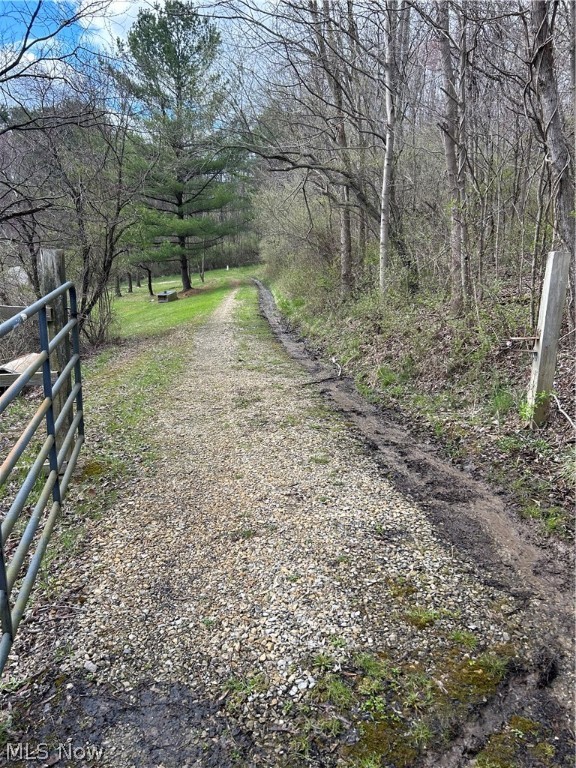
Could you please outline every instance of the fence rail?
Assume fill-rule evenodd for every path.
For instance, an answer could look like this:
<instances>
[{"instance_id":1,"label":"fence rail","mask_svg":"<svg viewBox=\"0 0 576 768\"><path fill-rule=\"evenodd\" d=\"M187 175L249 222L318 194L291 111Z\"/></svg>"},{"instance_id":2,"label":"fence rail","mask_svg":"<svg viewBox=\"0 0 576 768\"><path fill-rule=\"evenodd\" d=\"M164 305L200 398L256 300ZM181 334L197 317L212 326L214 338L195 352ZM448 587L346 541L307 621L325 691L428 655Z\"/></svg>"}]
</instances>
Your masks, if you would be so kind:
<instances>
[{"instance_id":1,"label":"fence rail","mask_svg":"<svg viewBox=\"0 0 576 768\"><path fill-rule=\"evenodd\" d=\"M27 448L45 424L43 440L1 523L0 548L0 674L5 665L55 524L60 513L63 500L84 439L82 390L76 294L73 283L67 282L0 324L0 340L36 316L39 330L39 354L26 370L19 375L0 397L0 415L8 409L26 386L34 383L41 370L44 399L9 451L0 468L0 489L14 477L13 473ZM68 321L49 338L48 318L50 310L57 302L61 303ZM69 350L65 364L54 381L49 360L57 355L62 359L61 349Z\"/></svg>"}]
</instances>

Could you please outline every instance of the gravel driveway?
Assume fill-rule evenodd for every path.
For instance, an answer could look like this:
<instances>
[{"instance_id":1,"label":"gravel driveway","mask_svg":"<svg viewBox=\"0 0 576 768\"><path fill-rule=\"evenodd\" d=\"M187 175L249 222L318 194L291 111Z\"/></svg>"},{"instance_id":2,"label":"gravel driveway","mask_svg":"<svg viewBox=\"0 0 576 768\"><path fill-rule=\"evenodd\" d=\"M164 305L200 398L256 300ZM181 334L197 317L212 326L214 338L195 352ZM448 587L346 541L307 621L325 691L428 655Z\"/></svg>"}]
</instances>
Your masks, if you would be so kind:
<instances>
[{"instance_id":1,"label":"gravel driveway","mask_svg":"<svg viewBox=\"0 0 576 768\"><path fill-rule=\"evenodd\" d=\"M244 288L231 294L193 338L186 370L166 402L158 402L156 419L146 438L154 441L160 457L133 479L131 495L120 498L108 518L94 529L88 555L91 561L74 621L68 625L67 647L34 736L60 750L56 765L149 766L339 766L479 765L463 745L452 758L440 758L465 732L465 723L490 706L491 716L476 733L476 753L517 714L541 727L534 744L550 744L548 763L527 757L523 765L567 765L566 752L543 715L562 729L552 695L537 710L526 705L527 692L544 689L549 680L534 681L534 657L539 651L523 625L522 599L505 589L488 586L474 563L440 540L424 512L397 492L344 416L329 408L304 370L288 358L263 321L244 309L254 296ZM65 739L77 752L71 757L61 754Z\"/></svg>"}]
</instances>

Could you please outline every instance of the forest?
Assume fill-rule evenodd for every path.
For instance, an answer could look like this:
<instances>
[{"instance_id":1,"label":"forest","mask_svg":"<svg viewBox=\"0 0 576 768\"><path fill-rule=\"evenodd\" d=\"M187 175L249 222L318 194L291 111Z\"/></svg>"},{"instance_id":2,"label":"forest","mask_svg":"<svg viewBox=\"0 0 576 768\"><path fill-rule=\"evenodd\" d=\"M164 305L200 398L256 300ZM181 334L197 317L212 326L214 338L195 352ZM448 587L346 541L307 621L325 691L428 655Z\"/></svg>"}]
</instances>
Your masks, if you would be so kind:
<instances>
[{"instance_id":1,"label":"forest","mask_svg":"<svg viewBox=\"0 0 576 768\"><path fill-rule=\"evenodd\" d=\"M111 335L114 296L121 295L120 281L147 280L152 294L152 275L179 273L183 292L202 282L208 269L259 263L282 311L309 341L355 379L358 388L432 431L456 462L475 467L490 434L491 463L554 463L543 492L518 477L518 493L527 516L538 516L545 498L543 517L549 528L566 530L565 501L572 470L572 400L574 320L573 278L569 282L548 435L533 439L520 427L528 418L525 395L546 259L549 251L574 251L574 147L575 5L567 0L507 1L348 0L264 3L249 1L131 3L129 12L108 0L78 2L3 2L0 137L0 301L10 305L42 292L37 269L41 248L64 248L68 276L79 286L82 332L90 344L104 343Z\"/></svg>"}]
</instances>

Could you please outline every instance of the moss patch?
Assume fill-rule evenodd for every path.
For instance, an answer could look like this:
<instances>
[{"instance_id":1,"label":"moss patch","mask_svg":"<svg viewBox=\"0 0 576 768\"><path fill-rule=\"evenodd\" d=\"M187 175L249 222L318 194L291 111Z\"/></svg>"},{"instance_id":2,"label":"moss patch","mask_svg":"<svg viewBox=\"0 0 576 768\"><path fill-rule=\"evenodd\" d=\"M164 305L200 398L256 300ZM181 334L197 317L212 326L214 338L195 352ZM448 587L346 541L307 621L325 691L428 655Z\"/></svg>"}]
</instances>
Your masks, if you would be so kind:
<instances>
[{"instance_id":1,"label":"moss patch","mask_svg":"<svg viewBox=\"0 0 576 768\"><path fill-rule=\"evenodd\" d=\"M410 744L410 740L406 736L404 727L402 723L380 720L375 722L368 722L361 725L361 737L357 746L350 752L353 756L355 765L360 765L368 759L377 759L376 765L381 765L383 757L386 765L394 765L394 768L410 768L420 753L418 748Z\"/></svg>"},{"instance_id":2,"label":"moss patch","mask_svg":"<svg viewBox=\"0 0 576 768\"><path fill-rule=\"evenodd\" d=\"M466 703L473 703L479 698L493 695L504 678L506 674L510 657L510 652L509 648L505 648L473 657L456 660L448 664L448 672L444 684L449 696L457 702Z\"/></svg>"},{"instance_id":3,"label":"moss patch","mask_svg":"<svg viewBox=\"0 0 576 768\"><path fill-rule=\"evenodd\" d=\"M559 764L555 761L556 751L550 732L540 723L518 715L513 715L499 732L492 735L487 741L484 747L478 754L476 758L476 768L523 768L527 766L551 766Z\"/></svg>"},{"instance_id":4,"label":"moss patch","mask_svg":"<svg viewBox=\"0 0 576 768\"><path fill-rule=\"evenodd\" d=\"M352 701L345 714L352 718L360 736L356 743L342 748L342 755L349 765L359 766L377 758L381 761L375 765L388 765L400 768L414 765L417 757L426 751L432 742L436 745L448 743L461 722L467 718L471 709L482 704L496 693L508 672L513 649L507 645L474 654L461 647L453 647L441 657L433 658L426 664L394 661L383 654L360 653L354 658L354 664L353 685L348 685ZM525 723L521 726L527 731L529 725Z\"/></svg>"}]
</instances>

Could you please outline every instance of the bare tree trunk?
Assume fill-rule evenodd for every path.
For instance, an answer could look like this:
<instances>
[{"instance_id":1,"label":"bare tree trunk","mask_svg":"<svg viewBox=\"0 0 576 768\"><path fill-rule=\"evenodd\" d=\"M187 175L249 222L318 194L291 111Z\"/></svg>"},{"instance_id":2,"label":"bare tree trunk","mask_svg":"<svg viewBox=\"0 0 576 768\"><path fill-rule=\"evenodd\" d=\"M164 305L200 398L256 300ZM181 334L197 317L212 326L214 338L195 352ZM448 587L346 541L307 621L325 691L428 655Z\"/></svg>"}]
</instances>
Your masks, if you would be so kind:
<instances>
[{"instance_id":1,"label":"bare tree trunk","mask_svg":"<svg viewBox=\"0 0 576 768\"><path fill-rule=\"evenodd\" d=\"M40 256L39 249L33 241L30 240L26 243L29 256L28 263L28 269L25 268L33 288L35 294L37 298L40 298L42 294L40 283L40 278L38 266Z\"/></svg>"},{"instance_id":2,"label":"bare tree trunk","mask_svg":"<svg viewBox=\"0 0 576 768\"><path fill-rule=\"evenodd\" d=\"M367 167L368 152L365 131L365 116L363 112L363 101L365 97L365 93L359 73L352 67L348 73L349 88L354 95L353 110L353 121L357 136L356 137L358 157L358 183L361 188L362 200L367 198L366 180L368 176ZM360 203L357 214L357 221L353 270L353 276L363 275L365 265L367 240L366 206ZM353 0L347 0L346 33L351 48L350 55L353 62L361 60L362 54L362 47L359 37Z\"/></svg>"},{"instance_id":3,"label":"bare tree trunk","mask_svg":"<svg viewBox=\"0 0 576 768\"><path fill-rule=\"evenodd\" d=\"M183 289L185 291L191 288L188 259L185 251L186 247L186 237L179 237L180 251L180 255L179 259L180 265L180 272Z\"/></svg>"},{"instance_id":4,"label":"bare tree trunk","mask_svg":"<svg viewBox=\"0 0 576 768\"><path fill-rule=\"evenodd\" d=\"M342 194L342 204L340 208L340 261L341 293L343 298L348 297L352 291L353 283L353 279L352 266L353 268L351 225L349 190L348 186L344 186Z\"/></svg>"},{"instance_id":5,"label":"bare tree trunk","mask_svg":"<svg viewBox=\"0 0 576 768\"><path fill-rule=\"evenodd\" d=\"M546 207L544 201L544 191L546 187L547 173L547 167L543 164L541 170L537 195L538 206L535 225L532 252L530 283L530 315L532 328L536 328L537 288L539 271L538 266L541 261L538 257L542 255L541 240L541 233L546 215Z\"/></svg>"},{"instance_id":6,"label":"bare tree trunk","mask_svg":"<svg viewBox=\"0 0 576 768\"><path fill-rule=\"evenodd\" d=\"M468 200L466 179L467 153L467 107L466 103L467 43L467 22L465 14L466 2L463 2L460 27L459 56L458 97L457 108L458 122L457 145L457 154L458 170L457 177L461 239L460 258L460 268L461 300L463 305L467 305L470 295L470 266L467 224L467 214Z\"/></svg>"},{"instance_id":7,"label":"bare tree trunk","mask_svg":"<svg viewBox=\"0 0 576 768\"><path fill-rule=\"evenodd\" d=\"M179 254L180 273L183 291L189 290L191 286L189 265L187 253L187 248L186 237L183 235L178 236ZM183 222L185 218L183 203L184 199L182 191L176 194L177 206L177 218ZM182 184L183 182L179 179Z\"/></svg>"},{"instance_id":8,"label":"bare tree trunk","mask_svg":"<svg viewBox=\"0 0 576 768\"><path fill-rule=\"evenodd\" d=\"M143 270L147 273L147 286L149 294L153 298L154 294L152 283L152 272L150 268L143 264L138 267Z\"/></svg>"},{"instance_id":9,"label":"bare tree trunk","mask_svg":"<svg viewBox=\"0 0 576 768\"><path fill-rule=\"evenodd\" d=\"M133 293L133 285L132 276L131 272L128 272L127 275L128 286L127 291L129 293Z\"/></svg>"},{"instance_id":10,"label":"bare tree trunk","mask_svg":"<svg viewBox=\"0 0 576 768\"><path fill-rule=\"evenodd\" d=\"M569 26L570 52L570 62L571 84L573 95L576 89L576 3L573 2L569 3L570 9Z\"/></svg>"},{"instance_id":11,"label":"bare tree trunk","mask_svg":"<svg viewBox=\"0 0 576 768\"><path fill-rule=\"evenodd\" d=\"M534 39L531 66L536 77L538 94L542 115L542 136L553 176L553 185L555 196L555 228L558 236L569 253L574 254L575 225L573 212L575 207L573 166L567 139L563 128L553 48L553 21L556 3L550 0L534 0L530 6L530 21Z\"/></svg>"},{"instance_id":12,"label":"bare tree trunk","mask_svg":"<svg viewBox=\"0 0 576 768\"><path fill-rule=\"evenodd\" d=\"M530 4L531 56L531 76L535 81L531 88L537 99L536 119L539 131L538 137L545 150L550 189L550 199L554 204L554 240L561 243L570 255L569 302L569 321L571 329L575 326L572 305L572 287L574 280L575 231L574 212L576 207L574 187L574 163L566 133L564 129L559 95L557 70L554 58L554 25L559 3L553 0L538 0ZM571 38L569 55L572 66L570 80L573 102L575 78L574 67L575 48L574 37L575 10L572 2L568 22L568 28ZM543 241L548 231L543 227Z\"/></svg>"},{"instance_id":13,"label":"bare tree trunk","mask_svg":"<svg viewBox=\"0 0 576 768\"><path fill-rule=\"evenodd\" d=\"M118 273L115 277L115 295L116 297L120 297L122 296L121 292L120 277Z\"/></svg>"},{"instance_id":14,"label":"bare tree trunk","mask_svg":"<svg viewBox=\"0 0 576 768\"><path fill-rule=\"evenodd\" d=\"M394 165L398 142L402 134L402 117L400 112L403 92L401 85L399 62L406 55L408 46L410 8L404 0L400 3L396 0L388 0L384 13L385 37L386 49L384 79L386 110L386 142L382 180L380 214L379 251L379 290L382 295L386 290L386 273L389 257L391 236L392 212L394 201ZM397 216L398 226L397 246L399 250L403 248L402 225ZM414 271L410 266L408 278L411 293L414 286ZM406 256L405 247L402 255Z\"/></svg>"},{"instance_id":15,"label":"bare tree trunk","mask_svg":"<svg viewBox=\"0 0 576 768\"><path fill-rule=\"evenodd\" d=\"M346 113L344 109L344 94L340 67L341 59L337 56L338 45L331 16L331 6L328 0L322 0L322 18L316 0L310 0L309 10L315 23L315 34L319 53L327 80L334 102L336 143L340 151L341 159L349 179L352 174L346 125ZM350 204L350 186L345 182L340 197L340 285L341 293L344 298L351 294L353 283L353 265Z\"/></svg>"},{"instance_id":16,"label":"bare tree trunk","mask_svg":"<svg viewBox=\"0 0 576 768\"><path fill-rule=\"evenodd\" d=\"M459 176L458 151L458 97L450 47L449 24L449 4L440 0L437 4L437 14L443 74L445 103L444 108L444 121L442 127L447 173L450 196L450 206L451 226L450 237L451 259L450 265L451 283L451 310L456 315L462 310L463 304L461 273L463 254L463 228Z\"/></svg>"},{"instance_id":17,"label":"bare tree trunk","mask_svg":"<svg viewBox=\"0 0 576 768\"><path fill-rule=\"evenodd\" d=\"M386 274L389 258L390 227L391 213L391 189L393 181L393 170L394 148L396 116L396 90L397 86L396 67L396 61L397 53L396 48L398 4L397 0L388 0L384 13L386 46L385 73L386 131L386 141L382 182L379 248L379 289L382 296L386 290Z\"/></svg>"},{"instance_id":18,"label":"bare tree trunk","mask_svg":"<svg viewBox=\"0 0 576 768\"><path fill-rule=\"evenodd\" d=\"M366 211L362 206L359 211L358 236L358 254L357 259L358 273L363 274L365 266L367 242L367 234Z\"/></svg>"}]
</instances>

